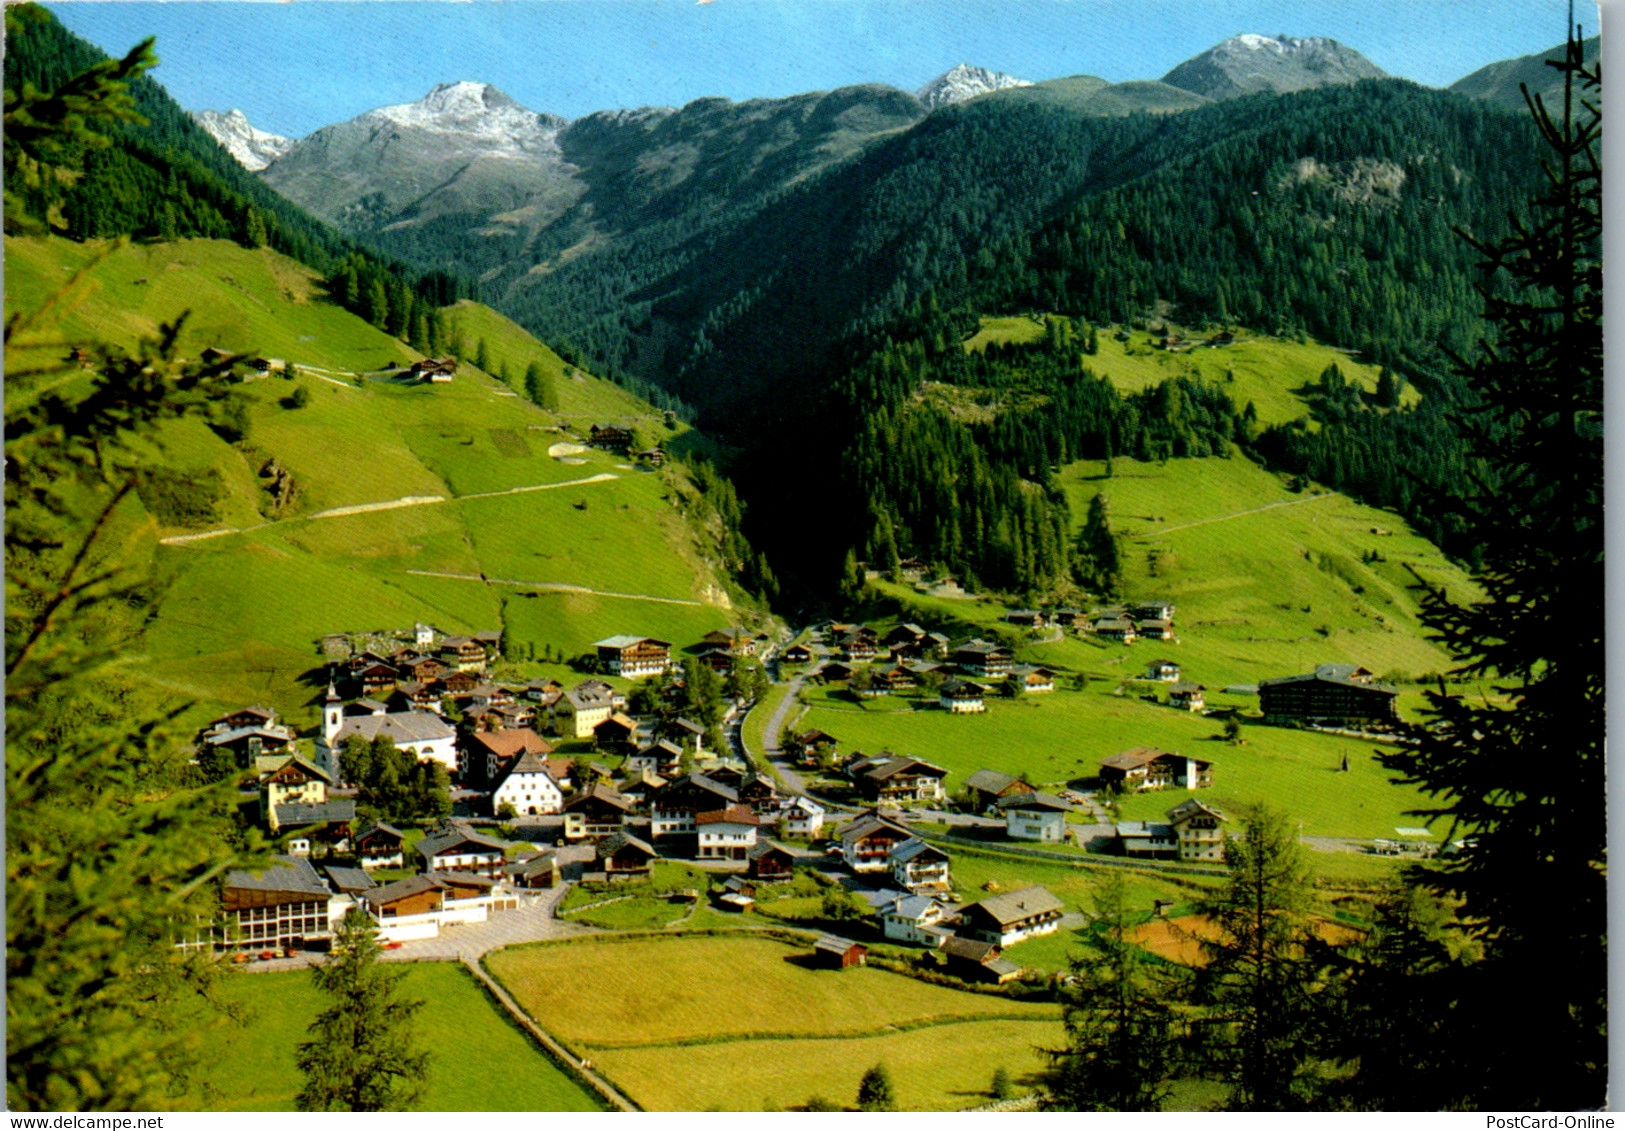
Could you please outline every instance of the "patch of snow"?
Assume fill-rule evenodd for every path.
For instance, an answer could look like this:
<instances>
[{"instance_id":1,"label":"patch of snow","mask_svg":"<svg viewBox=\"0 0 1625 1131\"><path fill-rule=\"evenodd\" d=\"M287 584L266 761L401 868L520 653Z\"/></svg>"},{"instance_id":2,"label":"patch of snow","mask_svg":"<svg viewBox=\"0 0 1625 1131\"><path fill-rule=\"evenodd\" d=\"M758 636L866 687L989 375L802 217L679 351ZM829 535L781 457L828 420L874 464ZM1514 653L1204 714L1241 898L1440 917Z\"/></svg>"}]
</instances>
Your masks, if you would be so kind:
<instances>
[{"instance_id":1,"label":"patch of snow","mask_svg":"<svg viewBox=\"0 0 1625 1131\"><path fill-rule=\"evenodd\" d=\"M258 172L285 153L295 144L294 140L254 128L240 109L232 109L223 113L212 110L192 111L191 116L197 124L213 137L247 170Z\"/></svg>"},{"instance_id":2,"label":"patch of snow","mask_svg":"<svg viewBox=\"0 0 1625 1131\"><path fill-rule=\"evenodd\" d=\"M1034 85L1029 81L962 62L921 88L915 94L929 110L963 101L997 90Z\"/></svg>"},{"instance_id":3,"label":"patch of snow","mask_svg":"<svg viewBox=\"0 0 1625 1131\"><path fill-rule=\"evenodd\" d=\"M437 85L419 102L384 107L367 112L357 120L386 123L450 135L475 143L493 155L513 154L540 146L555 148L558 133L567 123L565 119L528 110L489 84L465 81Z\"/></svg>"}]
</instances>

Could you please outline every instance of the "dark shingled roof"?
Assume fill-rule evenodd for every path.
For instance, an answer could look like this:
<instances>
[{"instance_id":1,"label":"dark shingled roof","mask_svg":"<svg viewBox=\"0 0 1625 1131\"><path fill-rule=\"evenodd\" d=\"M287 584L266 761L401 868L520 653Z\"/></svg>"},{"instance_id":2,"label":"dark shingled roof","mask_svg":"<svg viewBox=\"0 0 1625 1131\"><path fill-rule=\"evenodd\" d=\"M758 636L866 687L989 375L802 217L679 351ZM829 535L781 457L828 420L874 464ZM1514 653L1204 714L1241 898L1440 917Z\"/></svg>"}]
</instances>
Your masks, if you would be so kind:
<instances>
[{"instance_id":1,"label":"dark shingled roof","mask_svg":"<svg viewBox=\"0 0 1625 1131\"><path fill-rule=\"evenodd\" d=\"M1324 682L1376 691L1391 695L1398 695L1397 689L1389 685L1376 682L1370 678L1370 673L1358 665L1348 664L1321 664L1312 672L1263 680L1258 683L1259 688L1301 682Z\"/></svg>"},{"instance_id":2,"label":"dark shingled roof","mask_svg":"<svg viewBox=\"0 0 1625 1131\"><path fill-rule=\"evenodd\" d=\"M356 802L352 799L336 799L318 803L291 803L274 806L278 826L299 826L354 821L356 813Z\"/></svg>"},{"instance_id":3,"label":"dark shingled roof","mask_svg":"<svg viewBox=\"0 0 1625 1131\"><path fill-rule=\"evenodd\" d=\"M980 908L996 922L1003 924L1018 922L1035 915L1062 910L1062 903L1047 889L1041 886L1033 886L1016 891L992 896L973 905Z\"/></svg>"},{"instance_id":4,"label":"dark shingled roof","mask_svg":"<svg viewBox=\"0 0 1625 1131\"><path fill-rule=\"evenodd\" d=\"M1002 810L1017 808L1022 809L1041 809L1068 812L1072 811L1072 805L1055 795L1043 792L1017 793L1001 799L997 803L997 807Z\"/></svg>"},{"instance_id":5,"label":"dark shingled roof","mask_svg":"<svg viewBox=\"0 0 1625 1131\"><path fill-rule=\"evenodd\" d=\"M258 873L244 870L229 872L226 881L226 887L247 890L282 892L301 892L326 898L332 894L327 884L306 857L278 856L272 858L278 863Z\"/></svg>"}]
</instances>

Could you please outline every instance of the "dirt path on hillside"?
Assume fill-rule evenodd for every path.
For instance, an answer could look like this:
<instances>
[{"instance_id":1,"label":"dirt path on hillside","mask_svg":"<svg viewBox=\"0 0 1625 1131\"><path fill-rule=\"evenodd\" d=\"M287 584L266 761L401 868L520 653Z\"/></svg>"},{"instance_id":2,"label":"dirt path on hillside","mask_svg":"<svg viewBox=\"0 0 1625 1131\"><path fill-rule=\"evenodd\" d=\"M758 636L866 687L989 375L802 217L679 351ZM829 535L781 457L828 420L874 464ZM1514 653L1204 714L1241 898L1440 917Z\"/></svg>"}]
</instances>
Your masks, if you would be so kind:
<instances>
[{"instance_id":1,"label":"dirt path on hillside","mask_svg":"<svg viewBox=\"0 0 1625 1131\"><path fill-rule=\"evenodd\" d=\"M1182 524L1139 534L1130 534L1129 537L1158 537L1173 532L1228 520L1282 507L1301 505L1318 501L1323 501L1338 497L1332 494L1324 494L1306 498L1282 501L1229 514Z\"/></svg>"},{"instance_id":2,"label":"dirt path on hillside","mask_svg":"<svg viewBox=\"0 0 1625 1131\"><path fill-rule=\"evenodd\" d=\"M603 591L568 583L492 578L482 574L466 574L436 571L416 570L404 570L406 574L447 579L478 582L489 585L500 585L556 592L572 593L700 608L707 607L704 602L687 599L680 599L644 594Z\"/></svg>"},{"instance_id":3,"label":"dirt path on hillside","mask_svg":"<svg viewBox=\"0 0 1625 1131\"><path fill-rule=\"evenodd\" d=\"M517 487L498 491L474 493L460 496L411 496L377 502L342 506L303 516L241 528L231 527L193 534L172 536L160 539L160 545L181 546L203 540L262 529L269 526L291 524L408 507L498 497L593 484L618 479L616 474L604 472L586 478L561 482ZM700 602L675 602L696 604Z\"/></svg>"}]
</instances>

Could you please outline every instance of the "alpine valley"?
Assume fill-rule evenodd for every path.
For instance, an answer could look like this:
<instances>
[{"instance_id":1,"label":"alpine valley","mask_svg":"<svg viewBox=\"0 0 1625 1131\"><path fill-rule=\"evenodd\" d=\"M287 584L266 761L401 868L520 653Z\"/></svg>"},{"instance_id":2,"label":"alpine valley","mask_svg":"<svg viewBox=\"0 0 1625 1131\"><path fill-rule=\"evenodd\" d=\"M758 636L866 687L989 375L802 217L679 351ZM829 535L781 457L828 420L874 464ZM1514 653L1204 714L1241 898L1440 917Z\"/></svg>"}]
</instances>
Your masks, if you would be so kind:
<instances>
[{"instance_id":1,"label":"alpine valley","mask_svg":"<svg viewBox=\"0 0 1625 1131\"><path fill-rule=\"evenodd\" d=\"M1549 146L1522 93L1563 105L1566 49L1486 63L1444 90L1392 75L1335 39L1243 33L1139 80L1010 74L961 61L912 93L877 81L779 97L604 109L570 118L518 102L447 45L445 82L410 100L284 138L229 105L182 107L152 75L144 47L112 60L34 3L6 8L7 804L39 816L8 825L10 1107L63 1109L828 1110L1585 1107L1600 1099L1595 948L1580 950L1572 985L1508 1014L1555 1037L1526 1086L1463 1047L1463 1025L1491 1026L1502 942L1468 877L1499 817L1461 818L1425 758L1463 725L1440 698L1461 690L1504 717L1524 709L1509 670L1469 662L1447 609L1504 593L1482 500L1530 481L1486 443L1544 416L1496 414L1479 347L1519 348L1532 330L1506 330L1521 277L1482 270L1551 189ZM374 1004L330 992L348 961ZM379 1033L374 1055L338 1034Z\"/></svg>"}]
</instances>

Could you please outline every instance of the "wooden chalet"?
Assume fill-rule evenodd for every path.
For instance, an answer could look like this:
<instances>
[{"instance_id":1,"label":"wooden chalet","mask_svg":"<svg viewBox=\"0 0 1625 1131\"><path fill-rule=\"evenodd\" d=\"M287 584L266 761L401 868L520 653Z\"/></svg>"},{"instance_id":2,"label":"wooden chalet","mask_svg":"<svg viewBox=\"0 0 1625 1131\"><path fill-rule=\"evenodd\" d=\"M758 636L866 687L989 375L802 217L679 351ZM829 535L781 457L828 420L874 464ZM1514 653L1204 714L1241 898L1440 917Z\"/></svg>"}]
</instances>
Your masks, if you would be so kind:
<instances>
[{"instance_id":1,"label":"wooden chalet","mask_svg":"<svg viewBox=\"0 0 1625 1131\"><path fill-rule=\"evenodd\" d=\"M1178 681L1169 688L1169 701L1170 705L1183 710L1200 711L1205 708L1205 685L1189 681Z\"/></svg>"},{"instance_id":2,"label":"wooden chalet","mask_svg":"<svg viewBox=\"0 0 1625 1131\"><path fill-rule=\"evenodd\" d=\"M513 888L529 890L550 889L558 885L561 874L556 856L551 851L533 854L502 866L501 875Z\"/></svg>"},{"instance_id":3,"label":"wooden chalet","mask_svg":"<svg viewBox=\"0 0 1625 1131\"><path fill-rule=\"evenodd\" d=\"M1105 759L1100 764L1100 781L1104 786L1133 791L1178 787L1189 789L1204 788L1211 785L1212 762L1154 748L1136 747Z\"/></svg>"},{"instance_id":4,"label":"wooden chalet","mask_svg":"<svg viewBox=\"0 0 1625 1131\"><path fill-rule=\"evenodd\" d=\"M579 790L564 806L564 834L566 839L575 840L610 836L620 831L632 804L616 790L598 781Z\"/></svg>"},{"instance_id":5,"label":"wooden chalet","mask_svg":"<svg viewBox=\"0 0 1625 1131\"><path fill-rule=\"evenodd\" d=\"M670 667L670 643L656 639L629 635L617 635L594 643L600 662L610 674L630 679L664 674Z\"/></svg>"},{"instance_id":6,"label":"wooden chalet","mask_svg":"<svg viewBox=\"0 0 1625 1131\"><path fill-rule=\"evenodd\" d=\"M854 784L865 799L874 802L904 803L918 801L939 801L947 799L943 784L948 771L942 768L915 758L884 754L872 759L865 759L848 767L848 772Z\"/></svg>"},{"instance_id":7,"label":"wooden chalet","mask_svg":"<svg viewBox=\"0 0 1625 1131\"><path fill-rule=\"evenodd\" d=\"M837 661L824 663L813 675L823 683L832 683L849 682L853 675L853 669L849 664Z\"/></svg>"},{"instance_id":8,"label":"wooden chalet","mask_svg":"<svg viewBox=\"0 0 1625 1131\"><path fill-rule=\"evenodd\" d=\"M1102 618L1093 623L1092 630L1095 635L1103 639L1114 640L1124 643L1132 643L1139 636L1135 622L1126 618Z\"/></svg>"},{"instance_id":9,"label":"wooden chalet","mask_svg":"<svg viewBox=\"0 0 1625 1131\"><path fill-rule=\"evenodd\" d=\"M405 375L407 379L429 383L439 383L452 381L457 371L458 363L455 357L445 356L437 358L426 358L415 361L407 368Z\"/></svg>"},{"instance_id":10,"label":"wooden chalet","mask_svg":"<svg viewBox=\"0 0 1625 1131\"><path fill-rule=\"evenodd\" d=\"M816 966L833 969L842 969L853 966L861 966L866 964L867 948L859 943L835 935L825 935L817 940L814 945L813 956Z\"/></svg>"},{"instance_id":11,"label":"wooden chalet","mask_svg":"<svg viewBox=\"0 0 1625 1131\"><path fill-rule=\"evenodd\" d=\"M952 662L966 673L988 679L1003 678L1009 674L1014 660L1014 653L1006 646L975 639L955 649Z\"/></svg>"},{"instance_id":12,"label":"wooden chalet","mask_svg":"<svg viewBox=\"0 0 1625 1131\"><path fill-rule=\"evenodd\" d=\"M742 656L754 656L766 638L760 634L754 634L742 627L729 627L708 632L701 640L701 644L711 647L720 647L735 655Z\"/></svg>"},{"instance_id":13,"label":"wooden chalet","mask_svg":"<svg viewBox=\"0 0 1625 1131\"><path fill-rule=\"evenodd\" d=\"M795 857L789 850L770 840L760 840L747 853L747 874L751 879L761 882L782 882L793 879Z\"/></svg>"},{"instance_id":14,"label":"wooden chalet","mask_svg":"<svg viewBox=\"0 0 1625 1131\"><path fill-rule=\"evenodd\" d=\"M704 775L693 773L673 781L651 797L651 836L656 839L672 835L690 834L697 832L696 815L728 809L739 802L738 790Z\"/></svg>"},{"instance_id":15,"label":"wooden chalet","mask_svg":"<svg viewBox=\"0 0 1625 1131\"><path fill-rule=\"evenodd\" d=\"M1348 664L1321 664L1311 673L1263 680L1257 685L1264 719L1268 722L1358 728L1373 726L1387 729L1399 721L1396 707L1397 689L1375 681L1374 675L1365 668Z\"/></svg>"},{"instance_id":16,"label":"wooden chalet","mask_svg":"<svg viewBox=\"0 0 1625 1131\"><path fill-rule=\"evenodd\" d=\"M1015 891L996 895L962 908L960 914L961 924L958 934L1004 947L1027 938L1052 933L1057 930L1063 913L1062 903L1043 886L1033 886Z\"/></svg>"},{"instance_id":17,"label":"wooden chalet","mask_svg":"<svg viewBox=\"0 0 1625 1131\"><path fill-rule=\"evenodd\" d=\"M654 860L658 859L658 853L651 845L621 829L599 841L594 850L595 870L601 872L606 880L615 881L647 878L651 873Z\"/></svg>"},{"instance_id":18,"label":"wooden chalet","mask_svg":"<svg viewBox=\"0 0 1625 1131\"><path fill-rule=\"evenodd\" d=\"M1031 628L1044 628L1050 623L1048 617L1042 610L1032 609L1020 609L1007 612L1003 618L1006 622L1020 627Z\"/></svg>"},{"instance_id":19,"label":"wooden chalet","mask_svg":"<svg viewBox=\"0 0 1625 1131\"><path fill-rule=\"evenodd\" d=\"M1221 812L1192 797L1169 810L1167 816L1178 847L1178 857L1181 861L1200 862L1218 862L1224 860L1225 836L1222 826L1228 818Z\"/></svg>"},{"instance_id":20,"label":"wooden chalet","mask_svg":"<svg viewBox=\"0 0 1625 1131\"><path fill-rule=\"evenodd\" d=\"M449 873L454 872L468 872L491 877L498 875L505 860L505 849L501 841L476 832L461 822L452 820L419 841L415 847L423 872Z\"/></svg>"},{"instance_id":21,"label":"wooden chalet","mask_svg":"<svg viewBox=\"0 0 1625 1131\"><path fill-rule=\"evenodd\" d=\"M1156 661L1149 665L1146 671L1145 679L1167 682L1176 682L1180 680L1181 669L1179 663L1171 660L1164 659Z\"/></svg>"},{"instance_id":22,"label":"wooden chalet","mask_svg":"<svg viewBox=\"0 0 1625 1131\"><path fill-rule=\"evenodd\" d=\"M890 868L890 854L897 845L914 837L913 832L901 822L873 808L857 815L841 829L838 838L843 859L849 869L856 873L886 871Z\"/></svg>"},{"instance_id":23,"label":"wooden chalet","mask_svg":"<svg viewBox=\"0 0 1625 1131\"><path fill-rule=\"evenodd\" d=\"M761 814L777 808L780 798L778 791L771 778L758 773L752 773L741 781L735 789L740 802L748 806L754 813Z\"/></svg>"},{"instance_id":24,"label":"wooden chalet","mask_svg":"<svg viewBox=\"0 0 1625 1131\"><path fill-rule=\"evenodd\" d=\"M787 664L798 665L810 663L814 657L810 648L802 644L792 644L780 654L780 662Z\"/></svg>"},{"instance_id":25,"label":"wooden chalet","mask_svg":"<svg viewBox=\"0 0 1625 1131\"><path fill-rule=\"evenodd\" d=\"M632 745L638 730L637 724L621 712L612 712L610 716L593 727L594 744L599 751L618 752Z\"/></svg>"},{"instance_id":26,"label":"wooden chalet","mask_svg":"<svg viewBox=\"0 0 1625 1131\"><path fill-rule=\"evenodd\" d=\"M404 833L383 821L363 826L355 831L351 838L352 848L362 868L404 867Z\"/></svg>"},{"instance_id":27,"label":"wooden chalet","mask_svg":"<svg viewBox=\"0 0 1625 1131\"><path fill-rule=\"evenodd\" d=\"M633 430L611 425L603 425L593 424L590 429L587 441L589 446L624 454L630 450L634 442Z\"/></svg>"},{"instance_id":28,"label":"wooden chalet","mask_svg":"<svg viewBox=\"0 0 1625 1131\"><path fill-rule=\"evenodd\" d=\"M983 768L965 779L964 790L972 808L979 812L985 812L1004 798L1013 794L1033 791L1034 787L1021 777Z\"/></svg>"},{"instance_id":29,"label":"wooden chalet","mask_svg":"<svg viewBox=\"0 0 1625 1131\"><path fill-rule=\"evenodd\" d=\"M1001 984L1014 980L1020 975L1021 968L1003 957L1000 946L983 940L954 935L943 941L940 949L945 959L946 972L967 982Z\"/></svg>"},{"instance_id":30,"label":"wooden chalet","mask_svg":"<svg viewBox=\"0 0 1625 1131\"><path fill-rule=\"evenodd\" d=\"M1134 621L1136 638L1143 639L1169 641L1177 638L1171 621L1159 618L1148 618Z\"/></svg>"},{"instance_id":31,"label":"wooden chalet","mask_svg":"<svg viewBox=\"0 0 1625 1131\"><path fill-rule=\"evenodd\" d=\"M981 713L986 711L985 695L987 689L979 684L956 677L951 677L943 682L938 690L939 706L951 714Z\"/></svg>"}]
</instances>

